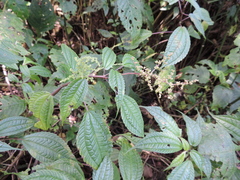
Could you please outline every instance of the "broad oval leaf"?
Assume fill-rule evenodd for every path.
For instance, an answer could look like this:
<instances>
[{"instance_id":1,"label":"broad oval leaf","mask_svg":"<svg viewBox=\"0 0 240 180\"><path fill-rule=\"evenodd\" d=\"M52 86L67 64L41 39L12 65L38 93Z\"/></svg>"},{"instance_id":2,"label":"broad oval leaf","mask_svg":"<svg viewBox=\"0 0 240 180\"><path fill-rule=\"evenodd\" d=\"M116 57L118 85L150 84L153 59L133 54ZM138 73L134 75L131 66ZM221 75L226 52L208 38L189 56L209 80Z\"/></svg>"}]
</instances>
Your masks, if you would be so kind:
<instances>
[{"instance_id":1,"label":"broad oval leaf","mask_svg":"<svg viewBox=\"0 0 240 180\"><path fill-rule=\"evenodd\" d=\"M59 102L60 106L60 115L63 122L69 115L72 110L73 109L78 108L82 103L88 91L88 84L86 79L79 79L72 81L63 91Z\"/></svg>"},{"instance_id":2,"label":"broad oval leaf","mask_svg":"<svg viewBox=\"0 0 240 180\"><path fill-rule=\"evenodd\" d=\"M21 133L29 129L34 126L35 122L34 120L25 117L19 116L14 116L16 117L11 117L4 119L0 121L0 136L7 136L14 135L16 134Z\"/></svg>"},{"instance_id":3,"label":"broad oval leaf","mask_svg":"<svg viewBox=\"0 0 240 180\"><path fill-rule=\"evenodd\" d=\"M111 152L112 144L110 141L111 135L107 126L102 117L102 114L98 112L98 113L94 111L89 111L85 113L78 132L76 139L77 146L80 152L80 155L83 156L84 161L88 163L90 165L95 169L97 169L106 155L109 155Z\"/></svg>"},{"instance_id":4,"label":"broad oval leaf","mask_svg":"<svg viewBox=\"0 0 240 180\"><path fill-rule=\"evenodd\" d=\"M160 107L154 106L140 106L146 109L154 118L160 127L162 131L168 130L174 134L179 137L182 135L182 131L178 126L177 124L172 117L163 111Z\"/></svg>"},{"instance_id":5,"label":"broad oval leaf","mask_svg":"<svg viewBox=\"0 0 240 180\"><path fill-rule=\"evenodd\" d=\"M114 180L114 169L113 164L110 157L107 154L103 160L99 167L95 172L94 170L93 176L93 180Z\"/></svg>"},{"instance_id":6,"label":"broad oval leaf","mask_svg":"<svg viewBox=\"0 0 240 180\"><path fill-rule=\"evenodd\" d=\"M78 58L78 56L71 48L64 44L62 44L61 46L63 57L64 55L65 62L68 66L70 68L74 71L78 70L76 68L76 63L77 65L75 58Z\"/></svg>"},{"instance_id":7,"label":"broad oval leaf","mask_svg":"<svg viewBox=\"0 0 240 180\"><path fill-rule=\"evenodd\" d=\"M190 156L191 158L200 170L201 171L203 171L204 159L203 160L204 157L199 153L195 150L191 150L190 152Z\"/></svg>"},{"instance_id":8,"label":"broad oval leaf","mask_svg":"<svg viewBox=\"0 0 240 180\"><path fill-rule=\"evenodd\" d=\"M102 52L102 57L103 65L106 70L109 70L111 67L112 69L112 67L116 61L116 55L112 49L108 47L105 47Z\"/></svg>"},{"instance_id":9,"label":"broad oval leaf","mask_svg":"<svg viewBox=\"0 0 240 180\"><path fill-rule=\"evenodd\" d=\"M164 61L162 67L167 67L165 66L173 65L179 62L184 58L185 58L190 48L190 37L188 31L185 27L178 27L178 28L174 30L169 39L164 55Z\"/></svg>"},{"instance_id":10,"label":"broad oval leaf","mask_svg":"<svg viewBox=\"0 0 240 180\"><path fill-rule=\"evenodd\" d=\"M119 143L121 140L121 149L119 153L119 166L121 175L124 180L140 180L142 176L143 170L143 166L141 158L137 151L134 149L130 150L132 147L129 143L125 138L120 138L118 139Z\"/></svg>"},{"instance_id":11,"label":"broad oval leaf","mask_svg":"<svg viewBox=\"0 0 240 180\"><path fill-rule=\"evenodd\" d=\"M0 142L0 152L3 152L11 150L22 150L17 148L12 147L6 143L1 141Z\"/></svg>"},{"instance_id":12,"label":"broad oval leaf","mask_svg":"<svg viewBox=\"0 0 240 180\"><path fill-rule=\"evenodd\" d=\"M129 96L125 95L117 95L115 98L117 106L120 110L122 119L125 125L130 132L138 136L143 137L144 135L144 122L139 108L138 105L134 99Z\"/></svg>"},{"instance_id":13,"label":"broad oval leaf","mask_svg":"<svg viewBox=\"0 0 240 180\"><path fill-rule=\"evenodd\" d=\"M185 122L186 122L187 131L188 139L189 144L193 146L198 146L201 141L202 137L202 132L200 127L198 123L195 121L191 119L187 116L185 114L181 113Z\"/></svg>"},{"instance_id":14,"label":"broad oval leaf","mask_svg":"<svg viewBox=\"0 0 240 180\"><path fill-rule=\"evenodd\" d=\"M75 159L70 149L66 143L65 141L55 134L47 132L37 132L39 133L35 133L28 135L24 136L22 143L26 149L31 155L33 157L41 162L52 162L58 160L62 158Z\"/></svg>"},{"instance_id":15,"label":"broad oval leaf","mask_svg":"<svg viewBox=\"0 0 240 180\"><path fill-rule=\"evenodd\" d=\"M186 156L186 151L184 151L175 158L174 159L171 163L165 170L167 170L173 167L174 167L178 166L182 164Z\"/></svg>"},{"instance_id":16,"label":"broad oval leaf","mask_svg":"<svg viewBox=\"0 0 240 180\"><path fill-rule=\"evenodd\" d=\"M136 144L134 148L137 148L149 151L156 152L164 154L172 153L180 151L182 148L182 144L178 137L171 133L172 132L157 132L149 133L148 135L138 142Z\"/></svg>"},{"instance_id":17,"label":"broad oval leaf","mask_svg":"<svg viewBox=\"0 0 240 180\"><path fill-rule=\"evenodd\" d=\"M38 122L38 128L40 128L44 130L46 130L51 127L50 126L52 122L52 118L53 110L54 106L53 97L50 93L45 91L40 91L42 92L36 92L32 94L31 94L29 102L29 110L32 111L34 116L40 119L40 122Z\"/></svg>"},{"instance_id":18,"label":"broad oval leaf","mask_svg":"<svg viewBox=\"0 0 240 180\"><path fill-rule=\"evenodd\" d=\"M123 76L118 71L111 69L109 73L109 84L112 89L112 90L116 92L117 90L117 94L119 94L124 95L125 93L125 82Z\"/></svg>"},{"instance_id":19,"label":"broad oval leaf","mask_svg":"<svg viewBox=\"0 0 240 180\"><path fill-rule=\"evenodd\" d=\"M167 179L170 180L194 180L195 175L194 172L194 168L192 162L189 160L188 160L184 162L180 165L175 168L168 177Z\"/></svg>"},{"instance_id":20,"label":"broad oval leaf","mask_svg":"<svg viewBox=\"0 0 240 180\"><path fill-rule=\"evenodd\" d=\"M137 66L139 66L139 63L135 57L129 54L125 54L122 59L122 63L124 67L127 67L133 70L137 70Z\"/></svg>"},{"instance_id":21,"label":"broad oval leaf","mask_svg":"<svg viewBox=\"0 0 240 180\"><path fill-rule=\"evenodd\" d=\"M32 66L34 67L30 67L29 69L31 73L31 74L35 74L39 75L43 77L50 77L52 73L51 72L51 71L44 67L40 66Z\"/></svg>"}]
</instances>

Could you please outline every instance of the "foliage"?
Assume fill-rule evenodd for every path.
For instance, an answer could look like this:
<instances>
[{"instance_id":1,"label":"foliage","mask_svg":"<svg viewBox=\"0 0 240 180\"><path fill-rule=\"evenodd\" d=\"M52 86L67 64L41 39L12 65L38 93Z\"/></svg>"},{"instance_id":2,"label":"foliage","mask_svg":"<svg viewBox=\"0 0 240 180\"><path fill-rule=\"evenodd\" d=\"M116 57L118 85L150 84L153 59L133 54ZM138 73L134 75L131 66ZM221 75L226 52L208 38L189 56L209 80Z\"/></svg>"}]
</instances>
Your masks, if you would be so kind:
<instances>
[{"instance_id":1,"label":"foliage","mask_svg":"<svg viewBox=\"0 0 240 180\"><path fill-rule=\"evenodd\" d=\"M235 47L225 57L223 62L215 62L209 59L204 59L191 66L187 66L182 69L180 76L176 65L184 60L192 48L191 41L194 37L199 39L201 34L207 40L207 28L214 24L207 10L203 8L194 0L181 1L169 0L167 6L169 12L175 7L179 8L179 16L187 16L179 21L179 26L163 27L171 30L171 36L163 36L166 32L158 32L168 41L164 51L157 52L148 45L149 40L154 34L152 26L154 21L151 3L160 2L137 0L119 0L115 1L95 0L91 8L84 5L85 11L79 15L80 1L62 1L37 0L28 3L17 0L3 0L4 7L0 11L0 60L3 71L7 71L6 79L10 80L9 87L15 83L19 87L21 95L17 96L13 94L1 97L0 126L0 152L13 151L26 151L40 164L18 173L12 173L23 179L84 179L90 174L85 171L83 165L91 168L92 176L87 178L113 180L121 178L127 180L131 179L138 180L142 179L145 166L141 153L172 155L173 159L165 169L167 179L174 179L192 180L196 178L219 179L233 179L239 175L239 170L236 165L239 161L235 153L239 148L240 134L239 104L240 100L239 77L240 35L236 36L234 41ZM113 32L102 29L97 30L105 38L115 38L116 44L112 47L99 48L92 41L89 47L81 45L82 51L78 52L73 50L69 34L75 34L80 42L82 38L77 35L71 23L74 18L81 19L88 13L97 11L103 9L105 18L109 15L113 18L109 26L116 28ZM179 111L184 125L178 123L172 113L158 106L141 104L142 99L138 96L136 87L148 84L147 88L156 93L160 102L165 96L165 101L171 101L168 107L175 107L179 110L189 112L200 102L208 102L197 107L200 111L195 119ZM57 23L62 27L66 40L58 46L51 39ZM145 113L154 120L155 127L149 129ZM181 89L185 96L185 100L179 101L175 89ZM183 26L185 20L191 20L191 28ZM54 5L61 9L60 15L54 9ZM208 103L210 111L204 111ZM117 128L121 129L121 133L115 133ZM182 9L182 5L190 7ZM209 93L212 100L208 100ZM11 173L4 170L5 174Z\"/></svg>"}]
</instances>

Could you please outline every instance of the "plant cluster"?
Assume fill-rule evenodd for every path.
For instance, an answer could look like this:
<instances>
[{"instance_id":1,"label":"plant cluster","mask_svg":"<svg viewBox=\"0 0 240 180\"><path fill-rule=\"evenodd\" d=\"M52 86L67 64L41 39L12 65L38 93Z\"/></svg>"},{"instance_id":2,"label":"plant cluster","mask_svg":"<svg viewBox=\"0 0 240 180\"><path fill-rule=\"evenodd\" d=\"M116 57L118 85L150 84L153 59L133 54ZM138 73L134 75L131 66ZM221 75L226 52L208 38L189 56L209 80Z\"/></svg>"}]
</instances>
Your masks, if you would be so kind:
<instances>
[{"instance_id":1,"label":"plant cluster","mask_svg":"<svg viewBox=\"0 0 240 180\"><path fill-rule=\"evenodd\" d=\"M165 164L166 178L170 180L219 179L239 179L240 172L237 166L239 160L235 152L239 150L240 135L239 100L240 96L239 77L240 67L240 34L236 35L233 48L222 62L215 62L205 58L192 66L186 66L180 70L176 68L176 64L182 61L190 51L192 39L201 37L207 39L206 32L208 28L214 24L207 10L203 8L194 0L179 1L175 0L158 1L128 0L95 0L91 6L79 0L36 0L31 2L15 0L3 0L0 12L0 60L6 84L10 92L1 97L0 126L0 152L10 152L19 153L19 158L23 156L23 152L28 152L35 161L19 172L8 171L12 165L7 168L5 162L9 160L4 153L0 159L6 158L0 164L0 171L5 175L13 174L24 180L37 179L86 179L84 178L115 180L121 179L128 180L139 180L144 178L143 172L147 165L147 161L143 161L141 154L147 153L161 155L172 154L174 158ZM101 48L92 41L89 46L81 44L80 52L74 51L73 45L70 34L74 34L80 43L84 38L78 36L70 22L75 18L84 20L86 16L99 10L107 17L111 16L107 25L115 30L98 29L98 33L104 38L109 39L114 37L116 41L113 46ZM185 127L181 129L176 120L160 106L152 106L141 104L141 98L135 91L138 84L147 84L150 91L156 93L159 101L166 97L171 100L168 108L173 107L177 109L198 112L195 119L179 111ZM152 26L157 18L153 16L152 3L158 3L172 14L173 18L181 17L178 27L169 27L171 36L165 36L169 31L154 33ZM158 53L148 45L149 38L158 33L168 41L165 50ZM65 39L58 46L56 35L59 26L62 30ZM148 128L148 118L143 117L143 113L155 120L156 128ZM177 88L184 94L184 100L179 100ZM85 167L91 168L91 178L86 172ZM192 21L190 26L183 25L185 20ZM120 133L116 133L115 128L123 129ZM85 12L79 12L84 8ZM212 100L208 100L210 94Z\"/></svg>"}]
</instances>

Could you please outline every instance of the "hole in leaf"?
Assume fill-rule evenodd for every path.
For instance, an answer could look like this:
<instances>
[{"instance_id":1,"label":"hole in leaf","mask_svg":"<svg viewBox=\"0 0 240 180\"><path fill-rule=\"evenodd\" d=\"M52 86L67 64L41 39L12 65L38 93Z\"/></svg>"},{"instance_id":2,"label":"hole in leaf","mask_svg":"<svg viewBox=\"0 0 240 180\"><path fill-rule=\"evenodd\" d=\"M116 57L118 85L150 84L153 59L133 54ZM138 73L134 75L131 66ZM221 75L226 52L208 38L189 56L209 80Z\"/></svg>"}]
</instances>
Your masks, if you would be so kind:
<instances>
[{"instance_id":1,"label":"hole in leaf","mask_svg":"<svg viewBox=\"0 0 240 180\"><path fill-rule=\"evenodd\" d=\"M170 147L170 144L167 144L168 147Z\"/></svg>"}]
</instances>

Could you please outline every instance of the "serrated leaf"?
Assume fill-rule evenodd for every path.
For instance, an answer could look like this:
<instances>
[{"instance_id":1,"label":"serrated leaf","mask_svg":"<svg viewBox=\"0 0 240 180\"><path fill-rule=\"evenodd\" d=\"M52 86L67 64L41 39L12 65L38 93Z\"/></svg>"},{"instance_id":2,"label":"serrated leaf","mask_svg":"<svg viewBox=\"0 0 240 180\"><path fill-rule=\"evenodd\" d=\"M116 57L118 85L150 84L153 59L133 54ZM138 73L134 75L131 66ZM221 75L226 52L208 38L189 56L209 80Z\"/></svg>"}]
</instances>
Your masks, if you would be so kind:
<instances>
[{"instance_id":1,"label":"serrated leaf","mask_svg":"<svg viewBox=\"0 0 240 180\"><path fill-rule=\"evenodd\" d=\"M124 67L127 67L133 70L137 70L137 66L138 66L140 65L136 58L133 56L129 54L124 54L123 58L122 59L122 63Z\"/></svg>"},{"instance_id":2,"label":"serrated leaf","mask_svg":"<svg viewBox=\"0 0 240 180\"><path fill-rule=\"evenodd\" d=\"M32 66L34 67L30 67L29 69L31 73L31 74L35 74L39 75L43 77L50 77L51 75L51 71L44 67L40 66Z\"/></svg>"},{"instance_id":3,"label":"serrated leaf","mask_svg":"<svg viewBox=\"0 0 240 180\"><path fill-rule=\"evenodd\" d=\"M79 107L82 103L88 91L88 83L86 79L79 79L72 81L63 91L59 102L60 106L60 115L63 122L68 116L69 116L72 109L75 109Z\"/></svg>"},{"instance_id":4,"label":"serrated leaf","mask_svg":"<svg viewBox=\"0 0 240 180\"><path fill-rule=\"evenodd\" d=\"M109 84L113 91L116 92L118 93L116 94L119 94L124 95L125 93L125 82L123 76L118 71L111 69L109 73Z\"/></svg>"},{"instance_id":5,"label":"serrated leaf","mask_svg":"<svg viewBox=\"0 0 240 180\"><path fill-rule=\"evenodd\" d=\"M12 147L6 143L1 141L0 142L0 152L3 152L13 150L20 150L22 149Z\"/></svg>"},{"instance_id":6,"label":"serrated leaf","mask_svg":"<svg viewBox=\"0 0 240 180\"><path fill-rule=\"evenodd\" d=\"M24 136L22 140L22 143L26 149L31 155L33 157L41 162L53 162L58 160L62 158L72 159L74 160L75 158L72 153L65 141L55 134L47 132L36 132L38 133L33 133L29 135Z\"/></svg>"},{"instance_id":7,"label":"serrated leaf","mask_svg":"<svg viewBox=\"0 0 240 180\"><path fill-rule=\"evenodd\" d=\"M191 159L192 159L199 169L201 171L203 171L204 159L203 160L204 157L199 153L195 150L191 150L189 154L190 154Z\"/></svg>"},{"instance_id":8,"label":"serrated leaf","mask_svg":"<svg viewBox=\"0 0 240 180\"><path fill-rule=\"evenodd\" d=\"M209 114L216 120L218 124L225 128L237 141L240 141L240 117L236 115L214 115L211 113Z\"/></svg>"},{"instance_id":9,"label":"serrated leaf","mask_svg":"<svg viewBox=\"0 0 240 180\"><path fill-rule=\"evenodd\" d=\"M144 135L144 124L143 120L142 115L138 106L138 105L134 99L129 96L125 95L117 95L115 98L116 103L118 108L120 108L121 116L124 123L128 130L132 133L138 136L143 137Z\"/></svg>"},{"instance_id":10,"label":"serrated leaf","mask_svg":"<svg viewBox=\"0 0 240 180\"><path fill-rule=\"evenodd\" d=\"M185 27L179 27L174 30L169 39L167 45L164 55L164 62L162 66L163 67L170 66L168 65L173 65L179 62L183 59L185 58L189 51L190 47L190 37L188 31Z\"/></svg>"},{"instance_id":11,"label":"serrated leaf","mask_svg":"<svg viewBox=\"0 0 240 180\"><path fill-rule=\"evenodd\" d=\"M19 116L14 116L16 117L11 117L4 119L0 121L0 136L8 136L13 135L24 132L25 131L29 129L34 126L35 121L31 119L25 117Z\"/></svg>"},{"instance_id":12,"label":"serrated leaf","mask_svg":"<svg viewBox=\"0 0 240 180\"><path fill-rule=\"evenodd\" d=\"M94 170L93 176L93 180L114 180L114 173L113 164L110 157L109 156L105 156L105 157L99 167L95 172Z\"/></svg>"},{"instance_id":13,"label":"serrated leaf","mask_svg":"<svg viewBox=\"0 0 240 180\"><path fill-rule=\"evenodd\" d=\"M118 14L123 25L127 32L129 32L133 38L135 38L139 36L142 25L143 18L142 17L142 11L143 7L141 6L144 5L137 0L117 0Z\"/></svg>"},{"instance_id":14,"label":"serrated leaf","mask_svg":"<svg viewBox=\"0 0 240 180\"><path fill-rule=\"evenodd\" d=\"M143 170L143 166L141 158L137 151L133 149L134 150L129 150L132 148L128 141L124 138L120 138L122 139L117 139L121 141L121 149L119 153L119 166L122 178L125 180L140 180L142 176Z\"/></svg>"},{"instance_id":15,"label":"serrated leaf","mask_svg":"<svg viewBox=\"0 0 240 180\"><path fill-rule=\"evenodd\" d=\"M116 61L116 55L112 49L108 47L105 47L102 52L102 57L103 65L106 70L109 70L111 67L112 69L112 67Z\"/></svg>"},{"instance_id":16,"label":"serrated leaf","mask_svg":"<svg viewBox=\"0 0 240 180\"><path fill-rule=\"evenodd\" d=\"M182 146L185 151L189 151L190 150L190 146L188 142L188 141L181 137L180 137L182 144Z\"/></svg>"},{"instance_id":17,"label":"serrated leaf","mask_svg":"<svg viewBox=\"0 0 240 180\"><path fill-rule=\"evenodd\" d=\"M198 123L187 116L185 114L181 113L186 124L187 129L188 141L190 145L195 146L199 145L200 142L202 138L202 132L200 127Z\"/></svg>"},{"instance_id":18,"label":"serrated leaf","mask_svg":"<svg viewBox=\"0 0 240 180\"><path fill-rule=\"evenodd\" d=\"M30 12L28 20L29 24L34 27L38 34L39 35L45 32L54 28L54 26L56 19L56 15L55 15L53 7L50 1L48 0L36 0L32 2L31 3L30 8Z\"/></svg>"},{"instance_id":19,"label":"serrated leaf","mask_svg":"<svg viewBox=\"0 0 240 180\"><path fill-rule=\"evenodd\" d=\"M135 144L135 148L137 148L149 151L161 153L165 154L172 153L179 151L182 149L182 144L178 137L173 134L170 132L152 132L154 133L150 133L145 137L141 140Z\"/></svg>"},{"instance_id":20,"label":"serrated leaf","mask_svg":"<svg viewBox=\"0 0 240 180\"><path fill-rule=\"evenodd\" d=\"M64 173L64 172L57 170L52 169L50 170L43 170L37 171L29 175L24 177L22 180L45 180L49 179L54 180L70 180L70 179L72 180L72 177L67 174ZM78 179L73 179L76 180Z\"/></svg>"},{"instance_id":21,"label":"serrated leaf","mask_svg":"<svg viewBox=\"0 0 240 180\"><path fill-rule=\"evenodd\" d=\"M78 58L78 56L71 48L70 49L67 45L63 44L61 46L63 57L64 55L65 62L68 66L70 68L74 71L78 70L76 68L76 64L77 64L75 60L75 58Z\"/></svg>"},{"instance_id":22,"label":"serrated leaf","mask_svg":"<svg viewBox=\"0 0 240 180\"><path fill-rule=\"evenodd\" d=\"M141 106L144 108L152 115L158 124L162 131L168 130L174 134L179 137L182 135L182 131L178 126L177 124L172 117L163 111L160 107L154 106Z\"/></svg>"},{"instance_id":23,"label":"serrated leaf","mask_svg":"<svg viewBox=\"0 0 240 180\"><path fill-rule=\"evenodd\" d=\"M31 94L29 102L29 110L32 111L34 116L40 119L41 125L41 129L45 130L49 129L52 122L52 118L53 110L54 106L53 97L49 92L43 91L39 91L41 92L36 92L32 94Z\"/></svg>"},{"instance_id":24,"label":"serrated leaf","mask_svg":"<svg viewBox=\"0 0 240 180\"><path fill-rule=\"evenodd\" d=\"M182 164L186 156L186 151L184 151L175 158L174 159L171 163L165 170L167 170L173 167L174 167L178 166Z\"/></svg>"},{"instance_id":25,"label":"serrated leaf","mask_svg":"<svg viewBox=\"0 0 240 180\"><path fill-rule=\"evenodd\" d=\"M112 146L112 144L110 141L111 135L105 122L103 121L102 114L98 112L99 113L92 111L87 111L84 115L82 122L81 122L79 130L76 139L77 146L80 152L80 155L83 156L84 161L88 163L90 165L95 169L97 169L101 163L105 156L110 154Z\"/></svg>"},{"instance_id":26,"label":"serrated leaf","mask_svg":"<svg viewBox=\"0 0 240 180\"><path fill-rule=\"evenodd\" d=\"M194 24L198 31L205 37L205 34L203 26L200 20L192 13L190 13L189 16L191 20Z\"/></svg>"},{"instance_id":27,"label":"serrated leaf","mask_svg":"<svg viewBox=\"0 0 240 180\"><path fill-rule=\"evenodd\" d=\"M175 168L168 177L167 179L170 180L194 180L194 169L193 165L191 161L188 160L184 162L180 165Z\"/></svg>"}]
</instances>

